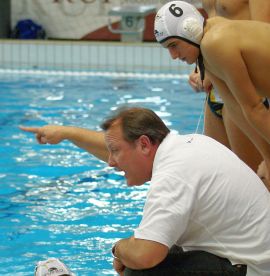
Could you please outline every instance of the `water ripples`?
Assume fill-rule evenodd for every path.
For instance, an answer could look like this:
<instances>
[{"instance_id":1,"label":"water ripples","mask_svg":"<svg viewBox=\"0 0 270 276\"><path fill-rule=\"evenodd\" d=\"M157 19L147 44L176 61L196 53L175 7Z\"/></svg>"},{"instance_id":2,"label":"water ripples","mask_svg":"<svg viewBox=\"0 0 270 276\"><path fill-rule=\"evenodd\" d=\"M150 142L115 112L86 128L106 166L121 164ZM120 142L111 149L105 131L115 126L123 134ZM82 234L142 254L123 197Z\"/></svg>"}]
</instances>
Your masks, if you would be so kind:
<instances>
[{"instance_id":1,"label":"water ripples","mask_svg":"<svg viewBox=\"0 0 270 276\"><path fill-rule=\"evenodd\" d=\"M105 164L65 141L58 145L38 145L33 136L20 131L17 125L39 126L47 124L72 125L98 130L102 119L119 106L127 104L144 106L152 109L173 129L188 132L194 130L201 109L202 99L186 91L186 87L179 80L110 78L92 77L37 76L33 77L13 75L10 81L8 75L0 76L0 87L2 112L0 116L0 128L3 134L0 139L0 151L3 157L0 161L0 180L1 184L0 195L0 275L33 275L34 267L36 262L49 257L57 257L62 259L80 276L115 275L112 268L111 247L119 238L129 237L140 222L147 190L147 184L139 187L127 188L123 173L114 171ZM192 116L190 113L192 103Z\"/></svg>"}]
</instances>

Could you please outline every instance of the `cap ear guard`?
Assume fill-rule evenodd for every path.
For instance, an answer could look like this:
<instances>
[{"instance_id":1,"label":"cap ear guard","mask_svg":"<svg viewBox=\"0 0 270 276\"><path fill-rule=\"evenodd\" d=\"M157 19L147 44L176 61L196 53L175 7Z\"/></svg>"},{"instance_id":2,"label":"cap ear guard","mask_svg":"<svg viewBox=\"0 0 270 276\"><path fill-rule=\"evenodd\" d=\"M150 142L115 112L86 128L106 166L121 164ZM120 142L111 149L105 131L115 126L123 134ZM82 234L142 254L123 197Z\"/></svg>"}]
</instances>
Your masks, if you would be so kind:
<instances>
[{"instance_id":1,"label":"cap ear guard","mask_svg":"<svg viewBox=\"0 0 270 276\"><path fill-rule=\"evenodd\" d=\"M192 41L200 42L202 38L203 31L203 27L201 23L197 19L192 17L189 17L184 19L182 24L181 25L180 24L178 29L182 29L177 31L183 34L185 38L189 38Z\"/></svg>"}]
</instances>

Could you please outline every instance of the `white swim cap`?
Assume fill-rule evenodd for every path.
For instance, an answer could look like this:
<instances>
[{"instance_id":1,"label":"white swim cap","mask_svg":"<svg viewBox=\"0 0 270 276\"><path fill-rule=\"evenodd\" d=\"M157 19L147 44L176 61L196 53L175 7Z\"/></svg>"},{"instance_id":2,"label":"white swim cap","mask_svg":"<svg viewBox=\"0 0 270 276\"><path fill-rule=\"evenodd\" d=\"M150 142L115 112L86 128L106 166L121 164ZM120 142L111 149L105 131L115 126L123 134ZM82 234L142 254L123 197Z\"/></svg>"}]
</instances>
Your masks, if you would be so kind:
<instances>
[{"instance_id":1,"label":"white swim cap","mask_svg":"<svg viewBox=\"0 0 270 276\"><path fill-rule=\"evenodd\" d=\"M202 38L203 33L204 17L200 13L194 6L183 1L171 1L161 7L157 13L155 18L154 31L156 39L160 44L170 38L178 38L186 41L198 47Z\"/></svg>"},{"instance_id":2,"label":"white swim cap","mask_svg":"<svg viewBox=\"0 0 270 276\"><path fill-rule=\"evenodd\" d=\"M36 266L34 275L37 276L44 276L48 275L57 276L64 276L62 275L69 276L75 276L67 267L67 266L58 259L56 258L50 258L44 261L39 261Z\"/></svg>"}]
</instances>

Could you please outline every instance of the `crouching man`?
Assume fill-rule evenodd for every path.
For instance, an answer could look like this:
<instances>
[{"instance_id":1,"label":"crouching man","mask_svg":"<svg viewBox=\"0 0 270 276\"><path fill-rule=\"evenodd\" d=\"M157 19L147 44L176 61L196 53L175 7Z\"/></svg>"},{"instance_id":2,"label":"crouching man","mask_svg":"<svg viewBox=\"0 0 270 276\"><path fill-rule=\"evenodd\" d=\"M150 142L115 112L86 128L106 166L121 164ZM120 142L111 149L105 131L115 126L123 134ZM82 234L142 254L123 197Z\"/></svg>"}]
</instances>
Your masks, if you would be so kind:
<instances>
[{"instance_id":1,"label":"crouching man","mask_svg":"<svg viewBox=\"0 0 270 276\"><path fill-rule=\"evenodd\" d=\"M270 275L270 195L261 180L251 169L226 147L214 140L206 136L197 134L181 135L172 133L158 116L150 109L132 107L119 110L102 124L103 131L96 136L90 131L85 130L82 138L84 146L89 142L94 150L95 140L107 147L108 164L116 169L124 172L128 186L141 185L150 180L149 189L144 207L142 220L132 237L119 240L113 247L112 251L114 256L113 265L118 274L127 276L140 275L206 275L244 275L255 276Z\"/></svg>"}]
</instances>

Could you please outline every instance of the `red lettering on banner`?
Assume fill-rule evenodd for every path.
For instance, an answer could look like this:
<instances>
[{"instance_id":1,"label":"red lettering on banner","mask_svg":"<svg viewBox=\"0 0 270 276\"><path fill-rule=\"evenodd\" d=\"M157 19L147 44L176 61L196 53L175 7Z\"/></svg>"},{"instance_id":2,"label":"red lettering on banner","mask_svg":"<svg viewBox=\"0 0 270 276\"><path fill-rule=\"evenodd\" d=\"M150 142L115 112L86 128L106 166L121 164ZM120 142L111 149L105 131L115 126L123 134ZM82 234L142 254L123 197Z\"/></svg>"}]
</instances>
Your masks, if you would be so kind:
<instances>
[{"instance_id":1,"label":"red lettering on banner","mask_svg":"<svg viewBox=\"0 0 270 276\"><path fill-rule=\"evenodd\" d=\"M59 3L64 1L68 1L70 3L74 3L74 0L53 0L53 3ZM82 2L86 4L87 4L95 2L95 0L79 0ZM107 3L110 1L108 0L104 0L105 3Z\"/></svg>"},{"instance_id":2,"label":"red lettering on banner","mask_svg":"<svg viewBox=\"0 0 270 276\"><path fill-rule=\"evenodd\" d=\"M64 1L62 0L54 0L53 3L58 3ZM67 0L70 4L71 3L74 1L72 0ZM63 0L65 1L67 1L65 0Z\"/></svg>"}]
</instances>

